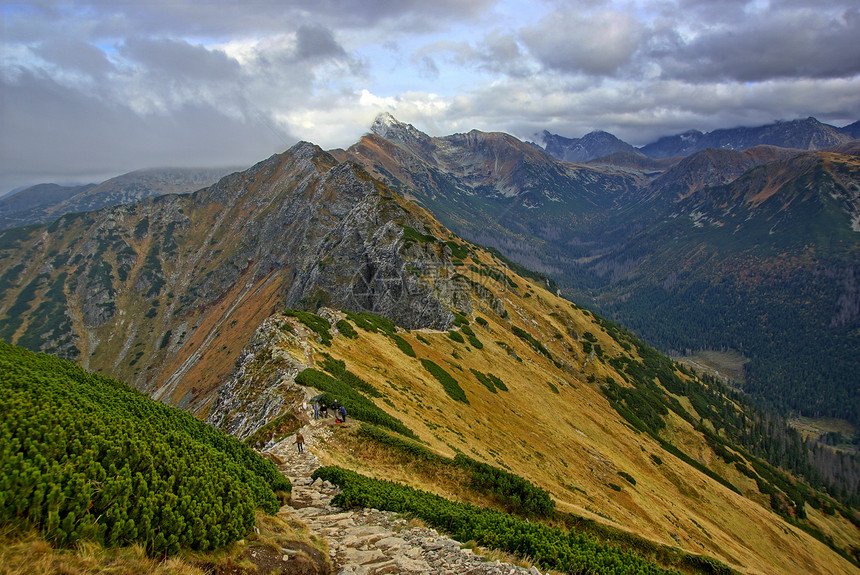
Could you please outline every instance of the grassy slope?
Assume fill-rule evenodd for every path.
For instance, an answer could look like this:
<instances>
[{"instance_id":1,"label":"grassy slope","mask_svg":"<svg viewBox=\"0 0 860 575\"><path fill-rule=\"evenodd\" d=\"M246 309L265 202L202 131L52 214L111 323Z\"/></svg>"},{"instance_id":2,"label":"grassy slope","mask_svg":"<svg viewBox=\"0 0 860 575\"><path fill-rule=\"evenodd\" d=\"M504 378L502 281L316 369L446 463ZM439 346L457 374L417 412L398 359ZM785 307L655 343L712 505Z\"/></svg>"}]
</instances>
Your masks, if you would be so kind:
<instances>
[{"instance_id":1,"label":"grassy slope","mask_svg":"<svg viewBox=\"0 0 860 575\"><path fill-rule=\"evenodd\" d=\"M687 551L714 556L744 572L791 573L800 568L809 573L851 573L857 570L818 541L782 520L768 509L768 502L751 481L720 460L689 424L672 414L663 436L701 462L705 462L748 496L739 496L664 451L652 438L636 433L610 407L597 385L608 376L621 380L610 366L583 353L581 343L573 340L569 331L593 333L607 358L622 353L621 348L589 316L562 299L509 272L519 288L519 294L484 276L478 279L503 299L509 316L503 319L475 300L477 315L489 320L486 329L473 321L471 327L485 346L481 351L451 340L445 333L417 332L401 334L415 349L418 359L407 357L384 335L360 331L356 340L339 337L325 351L345 360L348 368L376 386L385 396L377 404L402 420L436 451L450 457L457 451L507 468L552 491L559 508L614 525L660 543L678 545ZM469 405L451 399L436 379L421 367L420 358L430 359L453 375L466 392ZM364 473L426 487L424 480L398 468L369 468L356 456L336 463L348 465ZM857 538L857 529L844 520L835 521L811 509L809 517L837 540L848 542ZM540 340L559 362L570 364L564 372L511 332L511 325L519 325ZM511 391L494 394L476 380L469 369L499 375ZM620 470L636 478L635 487L618 474ZM506 347L515 351L521 362L508 353ZM651 455L655 455L663 462L658 466ZM609 485L621 486L620 493ZM490 264L489 255L480 258Z\"/></svg>"}]
</instances>

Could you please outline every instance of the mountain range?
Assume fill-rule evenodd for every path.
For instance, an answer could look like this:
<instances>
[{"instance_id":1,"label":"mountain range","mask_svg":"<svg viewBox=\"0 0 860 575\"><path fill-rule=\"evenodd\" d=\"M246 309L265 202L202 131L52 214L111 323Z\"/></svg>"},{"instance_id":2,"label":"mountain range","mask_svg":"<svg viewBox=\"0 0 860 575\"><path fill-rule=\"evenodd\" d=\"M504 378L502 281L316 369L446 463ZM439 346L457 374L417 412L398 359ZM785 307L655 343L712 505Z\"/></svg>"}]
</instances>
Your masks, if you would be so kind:
<instances>
[{"instance_id":1,"label":"mountain range","mask_svg":"<svg viewBox=\"0 0 860 575\"><path fill-rule=\"evenodd\" d=\"M138 170L109 179L99 184L89 184L77 186L62 186L55 184L37 184L0 198L0 229L37 223L48 223L67 213L96 210L108 206L131 203L145 198L167 194L188 193L209 185L238 168L163 168Z\"/></svg>"},{"instance_id":2,"label":"mountain range","mask_svg":"<svg viewBox=\"0 0 860 575\"><path fill-rule=\"evenodd\" d=\"M74 360L89 370L125 380L154 399L181 408L263 450L288 437L309 418L301 403L324 392L350 402L350 415L381 429L336 433L328 447L329 462L380 479L392 479L471 503L516 509L515 499L496 500L445 464L470 460L529 479L553 498L556 524L588 526L602 537L684 572L851 573L857 569L858 513L820 490L837 484L819 470L838 466L842 502L854 502L860 481L855 459L828 449L815 450L742 395L673 362L636 337L653 332L656 340L717 346L732 335L752 357L746 388L767 397L820 393L820 410L852 409L858 394L851 370L857 351L856 265L857 149L851 142L828 151L706 150L669 168L620 166L563 162L507 134L474 131L435 139L389 116L381 116L368 134L347 150L325 151L306 141L193 193L165 195L57 218L52 223L0 230L0 339ZM623 318L636 334L587 309L591 301ZM825 382L794 371L806 361L831 379ZM782 363L761 362L777 351L793 354ZM783 368L776 374L755 372L775 364ZM765 341L749 352L747 336ZM772 391L760 382L778 382L782 387Z\"/></svg>"},{"instance_id":3,"label":"mountain range","mask_svg":"<svg viewBox=\"0 0 860 575\"><path fill-rule=\"evenodd\" d=\"M663 137L638 149L606 132L596 131L579 138L572 138L556 135L545 130L535 137L547 153L560 160L583 163L616 153L636 153L655 159L678 158L688 156L710 148L718 148L741 151L758 146L770 146L803 150L818 150L849 142L860 137L860 120L841 128L820 122L812 116L808 118L790 121L780 121L763 126L720 129L705 133L697 130L691 130L675 135Z\"/></svg>"},{"instance_id":4,"label":"mountain range","mask_svg":"<svg viewBox=\"0 0 860 575\"><path fill-rule=\"evenodd\" d=\"M475 131L434 139L385 115L376 121L370 133L348 150L332 152L339 158L361 162L370 173L427 208L447 226L466 239L496 248L515 261L552 279L566 296L596 308L666 350L740 349L749 359L745 389L783 408L811 415L839 416L856 422L860 411L858 382L851 376L855 350L860 349L856 326L860 319L853 279L859 260L860 187L856 141L815 152L761 145L743 151L710 148L664 165L630 152L620 152L586 164L560 162L531 145L504 134Z\"/></svg>"}]
</instances>

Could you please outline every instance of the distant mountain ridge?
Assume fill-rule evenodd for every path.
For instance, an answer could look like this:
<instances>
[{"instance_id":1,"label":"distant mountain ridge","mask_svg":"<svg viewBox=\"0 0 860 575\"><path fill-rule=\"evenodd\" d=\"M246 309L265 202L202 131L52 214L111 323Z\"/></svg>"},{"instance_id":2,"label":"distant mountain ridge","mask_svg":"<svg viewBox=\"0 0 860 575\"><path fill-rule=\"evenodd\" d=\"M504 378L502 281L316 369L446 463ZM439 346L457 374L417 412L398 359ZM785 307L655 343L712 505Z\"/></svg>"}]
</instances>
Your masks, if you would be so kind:
<instances>
[{"instance_id":1,"label":"distant mountain ridge","mask_svg":"<svg viewBox=\"0 0 860 575\"><path fill-rule=\"evenodd\" d=\"M695 130L688 131L678 135L665 137L640 148L641 152L651 157L664 158L675 156L686 156L708 148L720 148L742 150L762 145L767 145L804 150L817 150L848 142L852 137L833 126L822 123L812 117L805 119L774 123L762 126L720 129L705 133Z\"/></svg>"},{"instance_id":2,"label":"distant mountain ridge","mask_svg":"<svg viewBox=\"0 0 860 575\"><path fill-rule=\"evenodd\" d=\"M82 186L59 186L55 184L40 184L26 188L0 199L0 229L37 223L47 223L67 213L97 210L108 206L132 203L150 197L174 193L188 193L209 185L237 168L158 168L138 170L111 178L99 184L90 184Z\"/></svg>"},{"instance_id":3,"label":"distant mountain ridge","mask_svg":"<svg viewBox=\"0 0 860 575\"><path fill-rule=\"evenodd\" d=\"M568 138L553 134L545 130L537 138L543 143L545 151L553 157L566 161L581 163L612 154L617 153L636 153L637 149L605 131L593 131L580 138Z\"/></svg>"},{"instance_id":4,"label":"distant mountain ridge","mask_svg":"<svg viewBox=\"0 0 860 575\"><path fill-rule=\"evenodd\" d=\"M592 132L581 138L570 138L553 134L544 130L537 138L547 153L563 161L585 162L618 152L640 153L651 158L660 159L688 156L708 148L720 148L740 151L763 145L804 150L819 150L845 143L860 137L860 121L840 128L820 122L813 117L789 121L779 121L762 126L719 129L709 132L690 130L679 134L663 137L638 149L606 132L598 131Z\"/></svg>"}]
</instances>

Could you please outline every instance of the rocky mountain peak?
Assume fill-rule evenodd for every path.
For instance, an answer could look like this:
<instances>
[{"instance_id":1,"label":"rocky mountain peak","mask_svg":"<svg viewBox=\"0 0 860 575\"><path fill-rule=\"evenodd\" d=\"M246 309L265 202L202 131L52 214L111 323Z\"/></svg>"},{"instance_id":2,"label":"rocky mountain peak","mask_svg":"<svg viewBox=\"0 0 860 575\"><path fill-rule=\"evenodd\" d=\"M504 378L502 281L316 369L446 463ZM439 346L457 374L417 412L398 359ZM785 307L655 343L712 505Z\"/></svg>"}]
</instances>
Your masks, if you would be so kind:
<instances>
[{"instance_id":1,"label":"rocky mountain peak","mask_svg":"<svg viewBox=\"0 0 860 575\"><path fill-rule=\"evenodd\" d=\"M371 126L371 131L375 134L387 140L408 146L417 144L422 146L427 144L431 138L410 124L404 123L399 121L391 114L387 112L383 112L377 116Z\"/></svg>"},{"instance_id":2,"label":"rocky mountain peak","mask_svg":"<svg viewBox=\"0 0 860 575\"><path fill-rule=\"evenodd\" d=\"M550 133L545 130L538 136L544 145L546 152L557 159L573 162L582 163L618 152L634 152L635 148L606 131L593 131L580 138L568 138Z\"/></svg>"}]
</instances>

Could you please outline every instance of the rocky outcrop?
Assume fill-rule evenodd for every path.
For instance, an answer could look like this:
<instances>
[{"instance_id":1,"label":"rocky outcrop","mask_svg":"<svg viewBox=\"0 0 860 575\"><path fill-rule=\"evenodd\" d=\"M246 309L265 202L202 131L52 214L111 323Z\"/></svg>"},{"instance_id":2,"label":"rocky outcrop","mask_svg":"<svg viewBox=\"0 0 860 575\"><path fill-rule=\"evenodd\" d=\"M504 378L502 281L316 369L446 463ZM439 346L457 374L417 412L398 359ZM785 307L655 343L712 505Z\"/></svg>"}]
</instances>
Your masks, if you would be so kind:
<instances>
[{"instance_id":1,"label":"rocky outcrop","mask_svg":"<svg viewBox=\"0 0 860 575\"><path fill-rule=\"evenodd\" d=\"M301 328L290 323L287 317L278 315L266 319L257 330L249 343L242 351L230 379L220 387L206 422L244 440L265 424L292 407L300 393L296 393L295 376L310 365L304 354L307 343L305 337L296 333ZM300 353L290 353L289 349L300 350Z\"/></svg>"}]
</instances>

